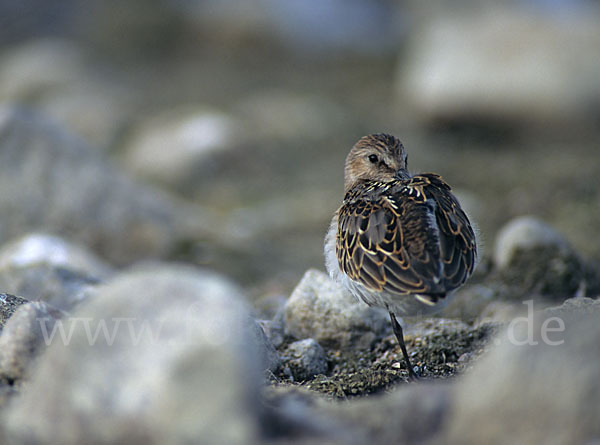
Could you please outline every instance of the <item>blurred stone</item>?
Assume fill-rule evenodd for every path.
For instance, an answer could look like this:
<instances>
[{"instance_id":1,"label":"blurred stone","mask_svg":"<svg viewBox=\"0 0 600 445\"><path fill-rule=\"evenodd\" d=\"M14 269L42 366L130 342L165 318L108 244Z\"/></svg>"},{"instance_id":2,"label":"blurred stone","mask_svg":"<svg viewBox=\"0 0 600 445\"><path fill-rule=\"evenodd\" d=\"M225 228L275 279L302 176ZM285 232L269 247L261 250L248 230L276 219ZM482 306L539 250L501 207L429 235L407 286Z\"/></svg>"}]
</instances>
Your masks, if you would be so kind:
<instances>
[{"instance_id":1,"label":"blurred stone","mask_svg":"<svg viewBox=\"0 0 600 445\"><path fill-rule=\"evenodd\" d=\"M172 186L184 186L194 179L215 170L219 155L235 148L240 142L240 126L234 119L226 114L208 109L194 108L185 110L171 111L143 120L141 124L133 130L133 134L126 146L124 160L129 169L140 176L159 181Z\"/></svg>"},{"instance_id":2,"label":"blurred stone","mask_svg":"<svg viewBox=\"0 0 600 445\"><path fill-rule=\"evenodd\" d=\"M309 390L299 385L279 385L266 387L263 396L265 400L265 418L262 431L262 438L265 443L335 443L357 445L367 442L362 435L357 437L357 430L346 425L341 422L336 422L330 414L314 408L324 405L334 407L338 405L329 403L322 396L314 391Z\"/></svg>"},{"instance_id":3,"label":"blurred stone","mask_svg":"<svg viewBox=\"0 0 600 445\"><path fill-rule=\"evenodd\" d=\"M208 0L201 2L182 2L178 3L187 19L195 28L223 41L239 45L248 41L270 39L302 53L328 56L333 53L354 55L359 54L381 54L396 49L405 27L405 23L399 19L398 6L392 2L377 0L329 0L325 2L317 0L289 0L285 2L274 0L248 0L242 3L235 0Z\"/></svg>"},{"instance_id":4,"label":"blurred stone","mask_svg":"<svg viewBox=\"0 0 600 445\"><path fill-rule=\"evenodd\" d=\"M264 332L274 346L277 348L282 345L285 339L285 324L284 313L282 309L272 320L260 320L259 323L263 329Z\"/></svg>"},{"instance_id":5,"label":"blurred stone","mask_svg":"<svg viewBox=\"0 0 600 445\"><path fill-rule=\"evenodd\" d=\"M21 397L11 406L5 426L9 438L16 443L63 444L92 443L194 443L200 438L208 443L252 443L261 409L255 396L260 384L260 355L252 334L249 313L237 288L216 274L181 266L154 265L124 273L106 285L98 296L78 309L64 325L64 330L70 337L66 339L57 336L42 357Z\"/></svg>"},{"instance_id":6,"label":"blurred stone","mask_svg":"<svg viewBox=\"0 0 600 445\"><path fill-rule=\"evenodd\" d=\"M87 77L66 87L50 91L36 102L35 107L49 116L90 143L92 147L108 151L113 145L127 121L130 113L133 113L133 94L121 86L116 86L117 81L112 79L110 84L94 79Z\"/></svg>"},{"instance_id":7,"label":"blurred stone","mask_svg":"<svg viewBox=\"0 0 600 445\"><path fill-rule=\"evenodd\" d=\"M300 381L309 380L319 374L325 374L328 368L327 359L325 352L321 346L313 339L309 338L291 343L285 350L286 359L285 364L290 368L292 375L296 381Z\"/></svg>"},{"instance_id":8,"label":"blurred stone","mask_svg":"<svg viewBox=\"0 0 600 445\"><path fill-rule=\"evenodd\" d=\"M166 255L181 239L201 239L209 226L206 212L188 206L154 189L135 183L80 141L49 122L43 116L4 106L0 111L0 189L4 190L0 197L0 210L2 217L0 228L0 243L28 232L42 230L57 234L69 234L69 239L87 246L117 264L124 264L142 257Z\"/></svg>"},{"instance_id":9,"label":"blurred stone","mask_svg":"<svg viewBox=\"0 0 600 445\"><path fill-rule=\"evenodd\" d=\"M384 335L389 328L389 321L387 312L381 309L369 307L364 303L355 299L324 273L314 269L310 269L305 274L291 295L285 307L285 325L286 333L298 339L312 338L324 346L341 348L350 347L368 347L375 337Z\"/></svg>"},{"instance_id":10,"label":"blurred stone","mask_svg":"<svg viewBox=\"0 0 600 445\"><path fill-rule=\"evenodd\" d=\"M48 345L57 320L64 316L62 312L43 302L30 302L19 307L6 324L0 336L0 381L11 384L24 378L30 364L38 356L44 345Z\"/></svg>"},{"instance_id":11,"label":"blurred stone","mask_svg":"<svg viewBox=\"0 0 600 445\"><path fill-rule=\"evenodd\" d=\"M28 303L28 300L21 297L8 294L4 293L0 293L0 329L3 329L8 319L12 316L19 306Z\"/></svg>"},{"instance_id":12,"label":"blurred stone","mask_svg":"<svg viewBox=\"0 0 600 445\"><path fill-rule=\"evenodd\" d=\"M272 343L271 338L268 336L260 323L256 322L251 324L250 328L254 334L254 341L259 346L259 350L261 354L263 368L270 373L275 373L280 367L282 362L274 344Z\"/></svg>"},{"instance_id":13,"label":"blurred stone","mask_svg":"<svg viewBox=\"0 0 600 445\"><path fill-rule=\"evenodd\" d=\"M586 272L585 267L578 255L570 246L564 237L548 225L532 217L520 217L511 221L500 230L495 243L494 260L496 266L499 270L499 279L510 288L506 293L509 298L519 299L526 295L539 295L559 302L575 295L580 287L585 284Z\"/></svg>"},{"instance_id":14,"label":"blurred stone","mask_svg":"<svg viewBox=\"0 0 600 445\"><path fill-rule=\"evenodd\" d=\"M536 13L519 6L495 3L486 7L477 7L469 2L470 6L454 9L440 8L432 14L422 14L423 21L409 43L408 59L403 59L399 65L399 89L403 98L408 97L413 105L413 112L427 122L507 122L511 124L591 121L597 113L590 113L591 108L597 110L600 87L600 59L597 54L600 43L599 11L595 7L574 9L567 14L554 14L541 8Z\"/></svg>"},{"instance_id":15,"label":"blurred stone","mask_svg":"<svg viewBox=\"0 0 600 445\"><path fill-rule=\"evenodd\" d=\"M557 321L542 316L530 326L519 325L511 334L510 326L500 345L475 365L474 370L457 383L456 395L449 410L450 416L447 423L449 434L436 438L446 443L476 444L537 443L591 443L600 436L600 406L597 401L600 394L600 320L597 313L593 315L564 317L561 324ZM552 329L544 331L545 326ZM533 334L529 339L528 332Z\"/></svg>"},{"instance_id":16,"label":"blurred stone","mask_svg":"<svg viewBox=\"0 0 600 445\"><path fill-rule=\"evenodd\" d=\"M84 77L86 72L84 56L78 46L72 42L58 39L38 39L15 46L0 56L0 102L5 101L26 102L35 100L51 90L68 86Z\"/></svg>"},{"instance_id":17,"label":"blurred stone","mask_svg":"<svg viewBox=\"0 0 600 445\"><path fill-rule=\"evenodd\" d=\"M457 318L467 323L471 323L480 316L487 306L497 298L497 292L491 287L481 284L467 285L457 290L455 295L441 311L437 315L447 318Z\"/></svg>"},{"instance_id":18,"label":"blurred stone","mask_svg":"<svg viewBox=\"0 0 600 445\"><path fill-rule=\"evenodd\" d=\"M600 299L595 299L583 297L577 297L575 298L571 298L565 301L562 305L544 309L541 313L545 317L562 317L576 315L582 316L587 315L593 315L600 316Z\"/></svg>"},{"instance_id":19,"label":"blurred stone","mask_svg":"<svg viewBox=\"0 0 600 445\"><path fill-rule=\"evenodd\" d=\"M95 147L108 149L124 123L127 115L132 110L132 93L119 85L115 78L107 79L108 75L104 72L103 77L97 76L97 71L87 59L76 43L58 39L39 39L15 47L0 57L0 101L27 104L43 112L85 139Z\"/></svg>"},{"instance_id":20,"label":"blurred stone","mask_svg":"<svg viewBox=\"0 0 600 445\"><path fill-rule=\"evenodd\" d=\"M401 386L388 393L360 399L355 399L348 403L341 403L318 406L314 411L317 417L335 420L343 431L347 431L359 443L396 443L400 444L421 443L436 443L428 442L442 430L446 420L451 413L452 390L449 385L424 382L418 385Z\"/></svg>"},{"instance_id":21,"label":"blurred stone","mask_svg":"<svg viewBox=\"0 0 600 445\"><path fill-rule=\"evenodd\" d=\"M530 216L522 216L514 219L510 221L498 232L495 243L494 252L494 260L495 266L501 269L508 267L519 250L531 249L537 247L554 247L565 250L569 249L568 244L564 236L549 225L534 217Z\"/></svg>"},{"instance_id":22,"label":"blurred stone","mask_svg":"<svg viewBox=\"0 0 600 445\"><path fill-rule=\"evenodd\" d=\"M283 309L287 300L286 296L282 294L266 294L253 301L253 306L258 314L258 318L269 320L274 318L278 316L279 313L283 314Z\"/></svg>"},{"instance_id":23,"label":"blurred stone","mask_svg":"<svg viewBox=\"0 0 600 445\"><path fill-rule=\"evenodd\" d=\"M237 106L238 113L248 122L248 126L265 139L286 139L319 140L327 137L338 128L342 127L345 117L343 110L323 97L303 95L281 90L268 90L256 93L242 100Z\"/></svg>"},{"instance_id":24,"label":"blurred stone","mask_svg":"<svg viewBox=\"0 0 600 445\"><path fill-rule=\"evenodd\" d=\"M515 317L522 315L526 312L528 308L526 305L515 302L499 301L495 301L488 304L481 312L478 318L474 322L475 327L480 326L490 323L497 323L506 324L515 319Z\"/></svg>"},{"instance_id":25,"label":"blurred stone","mask_svg":"<svg viewBox=\"0 0 600 445\"><path fill-rule=\"evenodd\" d=\"M111 267L82 247L70 243L58 237L41 233L33 233L4 245L0 250L0 288L8 292L24 296L30 300L45 300L55 307L64 310L69 310L92 294L94 287L112 273Z\"/></svg>"}]
</instances>

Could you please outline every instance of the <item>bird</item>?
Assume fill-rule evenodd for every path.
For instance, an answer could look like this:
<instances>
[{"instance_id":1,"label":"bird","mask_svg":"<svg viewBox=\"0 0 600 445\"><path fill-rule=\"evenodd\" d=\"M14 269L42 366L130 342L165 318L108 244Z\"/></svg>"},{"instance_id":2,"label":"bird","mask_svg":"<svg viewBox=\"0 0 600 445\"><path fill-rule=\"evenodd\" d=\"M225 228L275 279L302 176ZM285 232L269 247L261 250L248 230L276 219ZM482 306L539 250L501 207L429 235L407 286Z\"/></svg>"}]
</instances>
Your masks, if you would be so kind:
<instances>
[{"instance_id":1,"label":"bird","mask_svg":"<svg viewBox=\"0 0 600 445\"><path fill-rule=\"evenodd\" d=\"M398 138L384 132L362 137L352 148L346 158L344 172L344 200L333 216L324 242L325 264L330 277L344 287L355 297L370 306L381 307L388 311L393 330L408 368L409 380L417 380L418 376L412 366L405 346L402 328L395 317L431 314L445 304L453 291L465 283L475 269L478 257L476 236L471 222L448 184L438 174L426 173L411 175L408 170L406 150Z\"/></svg>"}]
</instances>

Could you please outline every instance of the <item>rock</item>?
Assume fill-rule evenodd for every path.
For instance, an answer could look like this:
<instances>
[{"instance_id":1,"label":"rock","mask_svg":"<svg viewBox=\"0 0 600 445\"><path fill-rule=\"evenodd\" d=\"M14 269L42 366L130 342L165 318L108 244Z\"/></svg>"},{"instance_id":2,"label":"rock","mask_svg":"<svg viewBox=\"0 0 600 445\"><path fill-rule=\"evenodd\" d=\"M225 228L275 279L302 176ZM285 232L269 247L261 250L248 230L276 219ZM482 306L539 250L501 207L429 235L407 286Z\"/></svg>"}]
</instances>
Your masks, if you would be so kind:
<instances>
[{"instance_id":1,"label":"rock","mask_svg":"<svg viewBox=\"0 0 600 445\"><path fill-rule=\"evenodd\" d=\"M544 309L541 313L545 318L554 317L559 317L563 318L566 316L580 315L578 316L594 314L600 315L600 299L595 299L583 297L574 297L576 298L571 298L565 301L562 305Z\"/></svg>"},{"instance_id":2,"label":"rock","mask_svg":"<svg viewBox=\"0 0 600 445\"><path fill-rule=\"evenodd\" d=\"M451 416L447 423L448 433L437 439L446 443L489 444L523 443L591 443L600 436L600 407L598 403L600 364L600 319L597 313L585 316L574 314L553 320L543 315L530 324L513 326L512 336L510 326L502 338L501 345L485 356L463 380L458 382L450 410Z\"/></svg>"},{"instance_id":3,"label":"rock","mask_svg":"<svg viewBox=\"0 0 600 445\"><path fill-rule=\"evenodd\" d=\"M563 250L569 249L568 243L562 234L561 234L549 225L534 217L530 216L522 216L514 219L508 222L505 226L501 228L496 237L493 256L495 267L502 269L508 267L519 250L531 249L537 247L544 247L557 248Z\"/></svg>"},{"instance_id":4,"label":"rock","mask_svg":"<svg viewBox=\"0 0 600 445\"><path fill-rule=\"evenodd\" d=\"M313 55L322 57L333 53L354 56L358 54L369 55L386 53L398 46L398 39L405 27L395 19L399 13L398 4L379 1L357 0L346 2L342 0L331 0L325 5L317 0L282 2L275 0L248 0L242 3L209 0L201 3L178 3L190 26L190 21L196 32L206 33L218 41L224 42L236 48L248 41L274 41L279 48L283 45L290 47L294 53L299 52L302 56Z\"/></svg>"},{"instance_id":5,"label":"rock","mask_svg":"<svg viewBox=\"0 0 600 445\"><path fill-rule=\"evenodd\" d=\"M19 307L6 324L0 336L0 382L12 384L24 378L28 367L44 347L48 345L57 320L65 314L43 302L30 302Z\"/></svg>"},{"instance_id":6,"label":"rock","mask_svg":"<svg viewBox=\"0 0 600 445\"><path fill-rule=\"evenodd\" d=\"M0 197L0 211L3 215L3 222L0 228L0 243L20 235L41 229L56 234L69 233L69 240L84 244L120 266L142 257L166 255L175 244L183 239L201 239L208 225L206 212L188 206L154 189L135 183L80 141L46 120L43 116L3 106L0 110L0 187L3 191Z\"/></svg>"},{"instance_id":7,"label":"rock","mask_svg":"<svg viewBox=\"0 0 600 445\"><path fill-rule=\"evenodd\" d=\"M413 105L411 111L425 121L459 122L465 120L475 123L485 122L536 123L564 123L590 119L589 109L597 109L600 84L600 59L596 57L600 43L600 30L598 26L598 9L573 8L569 14L543 13L540 7L536 12L508 3L495 3L486 8L477 3L466 6L425 12L417 10L415 15L425 18L408 43L408 60L403 58L399 64L398 88L404 109L408 99ZM423 8L419 2L417 9Z\"/></svg>"},{"instance_id":8,"label":"rock","mask_svg":"<svg viewBox=\"0 0 600 445\"><path fill-rule=\"evenodd\" d=\"M400 386L388 394L376 395L366 398L353 400L349 403L324 405L317 407L315 415L322 418L328 418L336 421L341 425L341 429L347 431L355 438L363 437L355 443L426 443L433 438L442 430L444 423L451 413L452 391L450 385L425 383L418 385Z\"/></svg>"},{"instance_id":9,"label":"rock","mask_svg":"<svg viewBox=\"0 0 600 445\"><path fill-rule=\"evenodd\" d=\"M340 348L351 347L367 348L377 336L383 336L389 328L389 320L386 312L377 308L372 308L354 298L333 281L324 273L314 269L309 269L305 274L291 295L285 306L285 325L286 333L298 339L312 338L324 346Z\"/></svg>"},{"instance_id":10,"label":"rock","mask_svg":"<svg viewBox=\"0 0 600 445\"><path fill-rule=\"evenodd\" d=\"M296 381L300 381L309 380L317 375L326 373L328 366L326 354L322 347L313 339L309 338L291 343L286 349L285 354L288 358L285 365L289 366L292 375Z\"/></svg>"},{"instance_id":11,"label":"rock","mask_svg":"<svg viewBox=\"0 0 600 445\"><path fill-rule=\"evenodd\" d=\"M260 323L256 322L251 324L250 328L254 334L254 341L259 347L260 353L261 351L263 368L270 373L269 376L276 372L280 367L282 363L281 359L276 349L269 336L265 332Z\"/></svg>"},{"instance_id":12,"label":"rock","mask_svg":"<svg viewBox=\"0 0 600 445\"><path fill-rule=\"evenodd\" d=\"M65 87L85 77L85 59L81 50L73 43L65 40L55 39L39 39L15 46L1 55L0 72L0 102L8 101L23 102L36 99L51 90Z\"/></svg>"},{"instance_id":13,"label":"rock","mask_svg":"<svg viewBox=\"0 0 600 445\"><path fill-rule=\"evenodd\" d=\"M85 55L80 47L74 42L57 39L38 39L14 47L9 51L0 56L0 100L27 104L47 114L97 147L108 149L126 120L127 113L131 113L133 104L131 90L121 87L119 79L109 78L108 70L100 70ZM102 71L102 76L97 75Z\"/></svg>"},{"instance_id":14,"label":"rock","mask_svg":"<svg viewBox=\"0 0 600 445\"><path fill-rule=\"evenodd\" d=\"M497 292L492 288L486 285L480 284L467 285L457 290L455 295L449 302L437 315L447 318L457 318L467 323L471 323L478 318L483 311L498 297Z\"/></svg>"},{"instance_id":15,"label":"rock","mask_svg":"<svg viewBox=\"0 0 600 445\"><path fill-rule=\"evenodd\" d=\"M585 283L586 273L585 266L577 254L569 245L565 238L548 225L532 217L520 217L511 221L501 229L497 236L494 254L494 262L500 274L499 280L511 288L507 294L513 298L520 299L527 295L540 295L555 301L562 301L575 295L580 288Z\"/></svg>"},{"instance_id":16,"label":"rock","mask_svg":"<svg viewBox=\"0 0 600 445\"><path fill-rule=\"evenodd\" d=\"M152 265L124 273L105 285L97 297L78 307L63 327L69 338L56 337L39 362L21 398L12 405L4 425L12 442L53 443L194 443L200 438L208 443L254 443L260 410L256 396L261 380L259 353L252 334L249 313L236 286L216 274L183 266Z\"/></svg>"},{"instance_id":17,"label":"rock","mask_svg":"<svg viewBox=\"0 0 600 445\"><path fill-rule=\"evenodd\" d=\"M347 118L343 111L335 104L322 97L298 94L282 90L267 90L258 92L243 99L237 106L237 112L248 122L248 126L254 129L261 138L272 140L309 139L315 141L324 140L336 128L341 128Z\"/></svg>"},{"instance_id":18,"label":"rock","mask_svg":"<svg viewBox=\"0 0 600 445\"><path fill-rule=\"evenodd\" d=\"M285 327L284 314L282 310L271 320L259 320L258 322L262 328L265 334L269 339L272 344L277 348L283 344L285 339Z\"/></svg>"},{"instance_id":19,"label":"rock","mask_svg":"<svg viewBox=\"0 0 600 445\"><path fill-rule=\"evenodd\" d=\"M132 92L119 85L119 79L110 79L110 83L87 77L71 84L67 87L51 91L36 102L36 109L48 115L59 123L83 138L94 148L108 152L114 145L129 118L130 114L134 113L134 98Z\"/></svg>"},{"instance_id":20,"label":"rock","mask_svg":"<svg viewBox=\"0 0 600 445\"><path fill-rule=\"evenodd\" d=\"M0 288L12 293L25 296L30 300L36 300L40 299L48 302L54 307L64 310L68 310L91 295L95 286L102 280L106 279L112 272L111 267L82 247L69 243L58 237L41 233L33 233L7 244L0 249Z\"/></svg>"},{"instance_id":21,"label":"rock","mask_svg":"<svg viewBox=\"0 0 600 445\"><path fill-rule=\"evenodd\" d=\"M193 108L168 112L143 120L141 124L133 130L133 134L126 146L124 160L129 169L138 175L173 186L186 186L196 178L209 174L214 171L219 162L219 155L236 148L240 143L240 125L231 117L224 113L209 109Z\"/></svg>"},{"instance_id":22,"label":"rock","mask_svg":"<svg viewBox=\"0 0 600 445\"><path fill-rule=\"evenodd\" d=\"M28 302L28 300L21 297L16 296L4 293L0 293L0 329L3 329L7 321L14 313L18 307Z\"/></svg>"}]
</instances>

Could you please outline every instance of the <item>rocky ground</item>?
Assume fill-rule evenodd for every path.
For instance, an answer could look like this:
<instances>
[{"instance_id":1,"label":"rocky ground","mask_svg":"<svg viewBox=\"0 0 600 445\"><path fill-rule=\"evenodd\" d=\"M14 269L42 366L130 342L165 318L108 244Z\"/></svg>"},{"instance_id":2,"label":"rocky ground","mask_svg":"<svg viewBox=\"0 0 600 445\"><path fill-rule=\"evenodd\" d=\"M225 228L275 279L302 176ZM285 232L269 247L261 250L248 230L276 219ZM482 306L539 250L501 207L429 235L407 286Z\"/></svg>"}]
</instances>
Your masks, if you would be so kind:
<instances>
[{"instance_id":1,"label":"rocky ground","mask_svg":"<svg viewBox=\"0 0 600 445\"><path fill-rule=\"evenodd\" d=\"M600 268L577 252L559 231L532 216L513 219L499 232L491 254L485 257L472 279L435 318L403 320L407 347L421 379L411 382L385 312L356 301L319 269L309 269L287 298L266 295L251 304L244 290L222 274L168 258L168 252L190 237L209 233L210 213L135 180L91 152L83 144L34 115L6 107L0 123L4 193L4 233L15 236L0 247L0 377L0 437L3 443L231 443L424 443L539 442L580 443L598 438L598 371ZM77 188L61 189L58 183L62 169L82 171ZM40 232L42 226L54 232L68 231L69 238ZM89 206L89 212L75 212L75 203ZM125 267L132 256L147 258ZM40 203L32 210L26 197ZM14 170L36 174L15 175ZM38 180L48 188L35 188Z\"/></svg>"},{"instance_id":2,"label":"rocky ground","mask_svg":"<svg viewBox=\"0 0 600 445\"><path fill-rule=\"evenodd\" d=\"M0 444L369 443L595 443L600 440L600 304L600 185L598 147L600 13L595 8L531 15L513 4L496 3L492 9L453 5L451 15L440 3L357 1L311 16L314 3L268 0L237 2L183 2L132 0L119 3L118 15L112 2L63 2L61 11L44 1L30 0L30 20L16 20L17 9L0 3L7 27L0 27ZM473 277L434 318L402 319L408 351L421 378L411 382L386 313L354 300L323 273L322 238L342 195L344 156L359 136L380 130L394 133L406 143L410 170L442 173L479 227L481 260ZM44 33L39 23L51 14L58 32ZM270 14L255 14L267 4ZM312 32L298 34L300 23Z\"/></svg>"}]
</instances>

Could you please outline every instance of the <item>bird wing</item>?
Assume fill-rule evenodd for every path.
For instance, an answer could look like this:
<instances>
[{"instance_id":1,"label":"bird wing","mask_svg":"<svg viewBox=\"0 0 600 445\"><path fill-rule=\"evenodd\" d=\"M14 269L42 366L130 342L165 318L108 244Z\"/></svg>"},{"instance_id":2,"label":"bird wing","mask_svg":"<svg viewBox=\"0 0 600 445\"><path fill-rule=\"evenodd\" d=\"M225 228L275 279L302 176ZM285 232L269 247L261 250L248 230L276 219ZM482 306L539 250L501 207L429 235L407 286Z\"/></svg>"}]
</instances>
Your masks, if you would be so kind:
<instances>
[{"instance_id":1,"label":"bird wing","mask_svg":"<svg viewBox=\"0 0 600 445\"><path fill-rule=\"evenodd\" d=\"M372 291L383 291L395 294L417 294L432 295L432 303L438 300L435 295L443 296L445 292L460 286L473 270L476 253L473 231L467 218L447 185L437 175L425 174L407 180L363 185L362 189L349 192L339 212L336 249L339 266L350 278L361 283Z\"/></svg>"}]
</instances>

